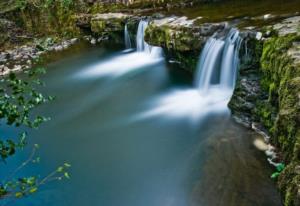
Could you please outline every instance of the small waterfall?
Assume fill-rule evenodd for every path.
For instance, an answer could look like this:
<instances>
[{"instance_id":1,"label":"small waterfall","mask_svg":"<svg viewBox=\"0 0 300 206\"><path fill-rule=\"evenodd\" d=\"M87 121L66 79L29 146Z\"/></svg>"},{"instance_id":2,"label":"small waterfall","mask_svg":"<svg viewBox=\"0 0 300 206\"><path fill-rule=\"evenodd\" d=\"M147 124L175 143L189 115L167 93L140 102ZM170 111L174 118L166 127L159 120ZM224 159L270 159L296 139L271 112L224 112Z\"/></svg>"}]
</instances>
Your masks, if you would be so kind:
<instances>
[{"instance_id":1,"label":"small waterfall","mask_svg":"<svg viewBox=\"0 0 300 206\"><path fill-rule=\"evenodd\" d=\"M149 52L149 54L151 49L150 47L144 40L144 34L146 29L148 25L148 21L144 20L140 20L138 27L136 39L137 51L140 52L144 52L142 51Z\"/></svg>"},{"instance_id":2,"label":"small waterfall","mask_svg":"<svg viewBox=\"0 0 300 206\"><path fill-rule=\"evenodd\" d=\"M127 25L126 23L124 30L124 37L126 49L131 49L132 48L130 36L128 30Z\"/></svg>"},{"instance_id":3,"label":"small waterfall","mask_svg":"<svg viewBox=\"0 0 300 206\"><path fill-rule=\"evenodd\" d=\"M235 83L236 78L236 74L239 62L238 53L240 45L242 40L239 36L239 31L236 29L231 29L227 35L225 39L212 37L207 41L201 54L197 69L198 72L196 76L196 86L202 91L206 91L213 86L217 85L221 87L221 88L233 90Z\"/></svg>"},{"instance_id":4,"label":"small waterfall","mask_svg":"<svg viewBox=\"0 0 300 206\"><path fill-rule=\"evenodd\" d=\"M231 29L225 37L221 38L216 38L216 35L209 38L205 45L201 54L197 68L197 75L195 81L196 87L188 89L177 89L164 94L153 100L151 108L144 112L135 116L135 120L137 120L162 116L174 120L174 118L189 118L193 124L197 125L206 119L207 116L217 114L227 116L229 116L228 103L233 92L239 60L238 55L240 45L242 40L239 36L239 31L236 29Z\"/></svg>"},{"instance_id":5,"label":"small waterfall","mask_svg":"<svg viewBox=\"0 0 300 206\"><path fill-rule=\"evenodd\" d=\"M138 53L139 52L144 52L148 53L154 58L161 58L163 54L162 48L153 46L151 46L145 42L144 38L144 34L146 29L148 26L148 21L144 20L140 20L138 27L136 38L136 44Z\"/></svg>"}]
</instances>

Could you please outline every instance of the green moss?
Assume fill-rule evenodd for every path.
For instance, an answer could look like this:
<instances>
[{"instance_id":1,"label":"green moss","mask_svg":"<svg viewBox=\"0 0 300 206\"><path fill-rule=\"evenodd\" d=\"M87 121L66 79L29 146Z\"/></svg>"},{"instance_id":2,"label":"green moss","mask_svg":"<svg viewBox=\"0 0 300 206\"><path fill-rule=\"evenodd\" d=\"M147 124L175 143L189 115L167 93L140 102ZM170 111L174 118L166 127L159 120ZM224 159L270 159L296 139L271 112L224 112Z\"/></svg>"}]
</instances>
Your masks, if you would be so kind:
<instances>
[{"instance_id":1,"label":"green moss","mask_svg":"<svg viewBox=\"0 0 300 206\"><path fill-rule=\"evenodd\" d=\"M265 99L258 101L257 115L261 117L261 121L269 130L272 137L271 141L282 151L283 159L288 166L280 176L278 183L285 200L285 205L290 206L299 205L299 196L298 192L300 183L300 175L294 171L300 161L300 127L299 122L300 106L299 102L300 98L300 66L294 58L292 53L294 48L294 42L300 41L300 37L295 34L291 34L286 36L276 36L271 38L264 43L263 51L261 59L261 84L264 90L267 95Z\"/></svg>"},{"instance_id":2,"label":"green moss","mask_svg":"<svg viewBox=\"0 0 300 206\"><path fill-rule=\"evenodd\" d=\"M90 13L93 14L102 13L115 12L119 12L121 10L126 9L126 6L124 4L118 3L109 3L109 4L107 3L97 2L93 4L90 9Z\"/></svg>"},{"instance_id":3,"label":"green moss","mask_svg":"<svg viewBox=\"0 0 300 206\"><path fill-rule=\"evenodd\" d=\"M198 39L197 37L193 36L193 32L188 28L182 27L178 28L174 28L167 25L158 26L151 23L147 28L145 32L145 40L150 44L155 46L159 46L165 48L168 57L177 61L180 62L180 66L188 71L193 72L195 70L197 63L200 51L202 47L204 42Z\"/></svg>"}]
</instances>

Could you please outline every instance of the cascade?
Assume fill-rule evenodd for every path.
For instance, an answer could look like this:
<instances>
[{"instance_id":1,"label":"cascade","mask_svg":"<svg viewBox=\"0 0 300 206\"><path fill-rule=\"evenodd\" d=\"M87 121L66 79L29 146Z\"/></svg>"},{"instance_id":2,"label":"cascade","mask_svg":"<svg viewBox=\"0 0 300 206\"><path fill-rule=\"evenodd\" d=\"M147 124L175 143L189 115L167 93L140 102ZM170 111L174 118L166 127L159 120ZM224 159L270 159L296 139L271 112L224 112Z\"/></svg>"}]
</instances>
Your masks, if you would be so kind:
<instances>
[{"instance_id":1,"label":"cascade","mask_svg":"<svg viewBox=\"0 0 300 206\"><path fill-rule=\"evenodd\" d=\"M138 52L142 52L143 51L151 53L150 52L151 48L144 40L144 34L146 29L148 25L148 21L144 20L140 20L138 27L136 38L136 44L137 50Z\"/></svg>"},{"instance_id":2,"label":"cascade","mask_svg":"<svg viewBox=\"0 0 300 206\"><path fill-rule=\"evenodd\" d=\"M240 45L242 40L239 36L239 31L233 28L229 32L225 38L221 38L211 37L206 43L201 54L199 62L197 68L197 73L195 83L198 89L204 92L213 87L217 85L222 89L228 89L233 90L235 83L236 78L236 74L238 67L239 62L238 53ZM212 80L217 80L216 82Z\"/></svg>"},{"instance_id":3,"label":"cascade","mask_svg":"<svg viewBox=\"0 0 300 206\"><path fill-rule=\"evenodd\" d=\"M225 37L217 38L215 35L209 38L204 47L201 53L197 67L197 72L195 80L195 87L188 89L177 89L160 96L154 100L150 109L136 116L135 119L141 119L159 116L171 117L172 119L186 117L191 119L193 123L197 123L204 119L207 115L219 113L226 114L230 114L227 106L233 92L239 62L238 53L242 40L239 36L239 31L236 29L231 29Z\"/></svg>"},{"instance_id":4,"label":"cascade","mask_svg":"<svg viewBox=\"0 0 300 206\"><path fill-rule=\"evenodd\" d=\"M136 43L137 51L140 52L145 52L149 54L154 58L161 58L163 54L162 48L153 46L151 46L145 42L144 38L144 34L146 29L148 25L148 21L144 20L140 20L138 27L136 38Z\"/></svg>"},{"instance_id":5,"label":"cascade","mask_svg":"<svg viewBox=\"0 0 300 206\"><path fill-rule=\"evenodd\" d=\"M124 38L126 49L131 49L132 48L130 36L128 30L127 25L126 23L124 30Z\"/></svg>"}]
</instances>

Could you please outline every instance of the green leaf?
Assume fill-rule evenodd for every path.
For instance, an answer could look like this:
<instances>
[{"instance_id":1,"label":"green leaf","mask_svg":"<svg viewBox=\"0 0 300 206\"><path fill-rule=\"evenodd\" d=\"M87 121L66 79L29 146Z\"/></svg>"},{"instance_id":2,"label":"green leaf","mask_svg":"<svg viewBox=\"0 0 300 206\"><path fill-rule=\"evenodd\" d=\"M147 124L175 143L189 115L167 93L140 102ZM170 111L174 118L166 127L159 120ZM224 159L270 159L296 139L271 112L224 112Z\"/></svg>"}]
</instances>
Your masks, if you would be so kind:
<instances>
[{"instance_id":1,"label":"green leaf","mask_svg":"<svg viewBox=\"0 0 300 206\"><path fill-rule=\"evenodd\" d=\"M272 180L273 179L277 178L280 174L279 172L274 172L271 176Z\"/></svg>"},{"instance_id":2,"label":"green leaf","mask_svg":"<svg viewBox=\"0 0 300 206\"><path fill-rule=\"evenodd\" d=\"M285 167L286 166L282 163L280 163L276 166L276 170L279 172L283 171Z\"/></svg>"},{"instance_id":3,"label":"green leaf","mask_svg":"<svg viewBox=\"0 0 300 206\"><path fill-rule=\"evenodd\" d=\"M24 194L20 192L16 192L18 193L15 193L15 197L17 198L21 198L23 195Z\"/></svg>"},{"instance_id":4,"label":"green leaf","mask_svg":"<svg viewBox=\"0 0 300 206\"><path fill-rule=\"evenodd\" d=\"M34 187L30 189L29 192L30 193L35 193L37 191L37 187Z\"/></svg>"},{"instance_id":5,"label":"green leaf","mask_svg":"<svg viewBox=\"0 0 300 206\"><path fill-rule=\"evenodd\" d=\"M61 166L57 168L57 172L63 172L64 168Z\"/></svg>"},{"instance_id":6,"label":"green leaf","mask_svg":"<svg viewBox=\"0 0 300 206\"><path fill-rule=\"evenodd\" d=\"M64 176L68 179L70 179L70 177L67 171L66 173L65 171Z\"/></svg>"}]
</instances>

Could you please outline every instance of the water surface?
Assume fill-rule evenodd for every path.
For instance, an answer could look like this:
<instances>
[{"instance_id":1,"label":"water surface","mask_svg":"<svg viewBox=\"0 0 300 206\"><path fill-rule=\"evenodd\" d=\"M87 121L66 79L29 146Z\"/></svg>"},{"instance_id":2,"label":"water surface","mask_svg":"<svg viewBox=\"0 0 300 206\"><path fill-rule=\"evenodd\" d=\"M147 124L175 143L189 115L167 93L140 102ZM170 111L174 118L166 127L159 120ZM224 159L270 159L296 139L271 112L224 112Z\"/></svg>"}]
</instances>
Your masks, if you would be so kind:
<instances>
[{"instance_id":1,"label":"water surface","mask_svg":"<svg viewBox=\"0 0 300 206\"><path fill-rule=\"evenodd\" d=\"M52 58L53 63L48 65L48 71L44 79L46 85L45 92L57 96L55 101L40 108L39 112L51 117L51 121L41 126L39 130L30 133L32 142L38 142L41 147L41 163L37 167L24 169L24 174L31 172L47 173L66 161L72 164L70 180L48 184L32 197L19 201L14 205L49 206L81 206L85 205L110 206L214 206L221 205L254 206L271 206L282 205L274 184L269 177L272 171L267 164L264 154L256 150L252 143L257 136L252 132L236 124L231 120L229 109L207 110L205 106L198 106L194 103L195 97L190 75L167 64L161 59L148 59L148 64L133 64L130 59L134 53L124 53L117 47L85 47L73 52L76 46L64 54L64 58ZM153 110L158 112L153 115L144 115ZM138 58L148 58L143 55ZM196 112L198 118L193 118ZM172 101L159 101L166 99Z\"/></svg>"}]
</instances>

